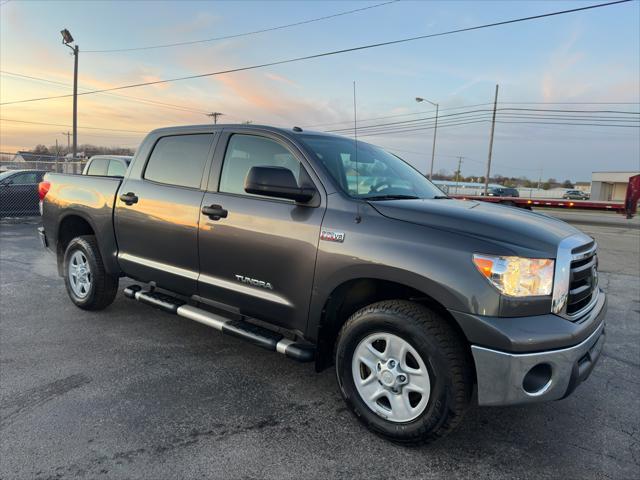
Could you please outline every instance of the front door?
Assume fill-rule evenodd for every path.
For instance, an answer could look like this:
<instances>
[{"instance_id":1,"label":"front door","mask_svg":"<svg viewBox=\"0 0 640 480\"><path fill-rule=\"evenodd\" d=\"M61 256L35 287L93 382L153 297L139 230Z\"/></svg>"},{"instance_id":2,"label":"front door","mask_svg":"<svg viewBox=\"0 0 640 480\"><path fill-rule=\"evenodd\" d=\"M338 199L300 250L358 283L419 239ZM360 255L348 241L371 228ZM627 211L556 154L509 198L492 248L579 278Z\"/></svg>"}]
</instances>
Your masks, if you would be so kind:
<instances>
[{"instance_id":1,"label":"front door","mask_svg":"<svg viewBox=\"0 0 640 480\"><path fill-rule=\"evenodd\" d=\"M244 190L244 182L249 169L254 166L277 166L291 169L300 185L316 185L307 172L301 155L293 146L277 136L259 132L250 134L225 131L219 140L208 189L204 196L202 210L210 214L201 213L199 229L200 272L199 289L201 297L233 307L241 313L295 330L305 331L321 224L325 208L325 200L319 190L310 205L297 205L292 201L247 194ZM226 211L226 217L211 215L211 208Z\"/></svg>"},{"instance_id":2,"label":"front door","mask_svg":"<svg viewBox=\"0 0 640 480\"><path fill-rule=\"evenodd\" d=\"M197 237L200 207L204 193L202 186L203 173L210 159L214 136L211 132L199 134L165 136L158 139L153 147L143 170L124 180L116 200L115 223L119 250L118 259L122 268L129 276L144 281L154 281L159 286L188 296L197 293L198 259Z\"/></svg>"}]
</instances>

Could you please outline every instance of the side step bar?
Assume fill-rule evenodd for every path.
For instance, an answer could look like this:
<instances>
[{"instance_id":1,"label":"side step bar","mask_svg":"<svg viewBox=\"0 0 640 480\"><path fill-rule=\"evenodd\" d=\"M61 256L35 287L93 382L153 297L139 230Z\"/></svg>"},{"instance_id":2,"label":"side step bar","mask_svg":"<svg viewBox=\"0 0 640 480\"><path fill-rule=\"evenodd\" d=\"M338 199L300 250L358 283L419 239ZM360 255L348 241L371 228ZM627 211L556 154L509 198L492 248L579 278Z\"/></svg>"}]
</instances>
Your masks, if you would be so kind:
<instances>
[{"instance_id":1,"label":"side step bar","mask_svg":"<svg viewBox=\"0 0 640 480\"><path fill-rule=\"evenodd\" d=\"M124 289L125 296L143 303L153 306L162 310L203 324L222 332L248 341L256 345L285 355L293 359L303 362L313 361L315 352L312 347L295 342L278 333L242 320L235 320L192 306L181 300L170 295L155 291L143 291L139 285L132 285Z\"/></svg>"}]
</instances>

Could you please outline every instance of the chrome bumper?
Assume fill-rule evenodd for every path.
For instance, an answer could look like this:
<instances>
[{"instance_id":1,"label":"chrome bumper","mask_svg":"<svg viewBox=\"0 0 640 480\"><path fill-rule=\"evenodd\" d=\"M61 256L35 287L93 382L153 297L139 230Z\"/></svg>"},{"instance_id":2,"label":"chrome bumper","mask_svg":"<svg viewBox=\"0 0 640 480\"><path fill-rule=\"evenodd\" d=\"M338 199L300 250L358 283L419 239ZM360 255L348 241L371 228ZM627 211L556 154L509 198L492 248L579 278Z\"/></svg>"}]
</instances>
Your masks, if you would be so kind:
<instances>
[{"instance_id":1,"label":"chrome bumper","mask_svg":"<svg viewBox=\"0 0 640 480\"><path fill-rule=\"evenodd\" d=\"M577 385L588 377L601 354L605 339L604 317L606 310L606 303L598 313L599 325L591 335L579 344L571 347L555 350L522 354L504 352L478 346L471 346L476 368L478 391L478 404L482 406L498 406L557 400L569 395Z\"/></svg>"}]
</instances>

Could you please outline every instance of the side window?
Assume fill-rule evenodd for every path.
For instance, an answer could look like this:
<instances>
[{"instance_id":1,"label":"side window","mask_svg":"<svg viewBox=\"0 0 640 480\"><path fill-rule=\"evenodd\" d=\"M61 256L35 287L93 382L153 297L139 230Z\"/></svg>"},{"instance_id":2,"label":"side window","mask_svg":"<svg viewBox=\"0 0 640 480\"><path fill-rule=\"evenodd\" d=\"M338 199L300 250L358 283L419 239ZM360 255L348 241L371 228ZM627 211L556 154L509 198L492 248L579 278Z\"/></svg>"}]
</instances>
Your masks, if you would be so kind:
<instances>
[{"instance_id":1,"label":"side window","mask_svg":"<svg viewBox=\"0 0 640 480\"><path fill-rule=\"evenodd\" d=\"M277 142L268 138L251 135L235 134L232 135L227 147L222 168L219 190L221 192L255 196L259 196L246 193L244 189L244 183L249 170L255 166L266 166L283 167L291 170L299 184L301 172L306 178L306 173L300 163L289 150Z\"/></svg>"},{"instance_id":2,"label":"side window","mask_svg":"<svg viewBox=\"0 0 640 480\"><path fill-rule=\"evenodd\" d=\"M98 158L92 160L86 175L101 176L107 175L107 172L109 163L109 159L102 159Z\"/></svg>"},{"instance_id":3,"label":"side window","mask_svg":"<svg viewBox=\"0 0 640 480\"><path fill-rule=\"evenodd\" d=\"M213 136L212 134L195 134L193 135L180 135L163 137L157 142L149 159L144 174L145 179L161 183L199 189L204 168L208 158Z\"/></svg>"},{"instance_id":4,"label":"side window","mask_svg":"<svg viewBox=\"0 0 640 480\"><path fill-rule=\"evenodd\" d=\"M26 172L15 175L11 180L11 184L18 185L33 184L38 183L37 176L37 172Z\"/></svg>"},{"instance_id":5,"label":"side window","mask_svg":"<svg viewBox=\"0 0 640 480\"><path fill-rule=\"evenodd\" d=\"M107 176L120 177L124 177L126 170L124 163L118 160L110 160L109 165L107 172Z\"/></svg>"}]
</instances>

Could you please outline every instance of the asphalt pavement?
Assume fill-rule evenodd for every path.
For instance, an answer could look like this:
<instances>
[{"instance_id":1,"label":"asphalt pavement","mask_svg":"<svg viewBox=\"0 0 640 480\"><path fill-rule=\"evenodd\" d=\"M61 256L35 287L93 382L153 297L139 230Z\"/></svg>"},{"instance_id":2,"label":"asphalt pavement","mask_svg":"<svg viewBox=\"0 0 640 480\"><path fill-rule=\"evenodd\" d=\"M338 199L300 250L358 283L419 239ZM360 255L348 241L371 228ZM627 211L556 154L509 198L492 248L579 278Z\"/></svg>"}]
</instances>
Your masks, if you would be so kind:
<instances>
[{"instance_id":1,"label":"asphalt pavement","mask_svg":"<svg viewBox=\"0 0 640 480\"><path fill-rule=\"evenodd\" d=\"M150 308L119 296L113 305L100 313L80 311L67 298L62 281L56 274L54 257L39 246L34 224L0 224L0 479L252 479L357 478L380 479L446 478L501 479L524 478L601 479L639 479L640 473L640 230L623 226L588 225L579 227L599 240L601 284L608 294L607 337L604 353L590 378L567 399L551 403L507 408L471 408L460 429L438 443L420 448L404 448L382 440L364 429L343 406L332 369L317 375L312 364L301 364L216 332L204 326Z\"/></svg>"}]
</instances>

